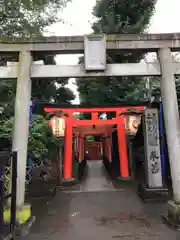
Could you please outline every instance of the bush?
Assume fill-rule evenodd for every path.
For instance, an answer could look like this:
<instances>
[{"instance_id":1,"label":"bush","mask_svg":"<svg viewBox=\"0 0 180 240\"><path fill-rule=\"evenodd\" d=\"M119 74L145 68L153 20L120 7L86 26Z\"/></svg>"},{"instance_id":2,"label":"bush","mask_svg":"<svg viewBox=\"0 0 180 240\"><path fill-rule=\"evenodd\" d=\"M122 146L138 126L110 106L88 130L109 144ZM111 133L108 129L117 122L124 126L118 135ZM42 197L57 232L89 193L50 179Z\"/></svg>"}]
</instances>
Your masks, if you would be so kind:
<instances>
[{"instance_id":1,"label":"bush","mask_svg":"<svg viewBox=\"0 0 180 240\"><path fill-rule=\"evenodd\" d=\"M29 135L28 152L31 153L33 159L40 159L44 158L48 156L48 150L54 145L50 127L49 128L48 121L43 116L39 115L33 115L33 122L32 126L29 131ZM0 121L0 146L2 151L5 147L11 149L12 144L13 130L13 123L14 119L12 116L11 118L3 120Z\"/></svg>"}]
</instances>

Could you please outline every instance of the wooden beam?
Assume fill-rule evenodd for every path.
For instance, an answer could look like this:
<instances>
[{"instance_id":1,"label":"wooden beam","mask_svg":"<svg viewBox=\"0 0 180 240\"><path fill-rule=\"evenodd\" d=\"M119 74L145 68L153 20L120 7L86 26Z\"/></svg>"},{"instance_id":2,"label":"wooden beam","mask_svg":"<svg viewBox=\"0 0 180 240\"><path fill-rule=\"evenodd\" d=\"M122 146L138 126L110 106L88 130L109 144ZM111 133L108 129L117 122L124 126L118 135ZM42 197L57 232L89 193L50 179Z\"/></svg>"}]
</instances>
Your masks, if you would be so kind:
<instances>
[{"instance_id":1,"label":"wooden beam","mask_svg":"<svg viewBox=\"0 0 180 240\"><path fill-rule=\"evenodd\" d=\"M85 113L90 112L88 113L93 112L116 112L121 113L121 112L131 108L132 109L142 110L146 107L142 106L124 106L122 107L99 107L88 109L90 108L52 108L50 107L44 108L44 111L47 112L59 111L61 110L67 113L81 112ZM83 121L81 120L76 120L79 121ZM100 120L103 121L105 120Z\"/></svg>"},{"instance_id":2,"label":"wooden beam","mask_svg":"<svg viewBox=\"0 0 180 240\"><path fill-rule=\"evenodd\" d=\"M96 125L94 126L99 125L104 125L104 124L108 125L112 125L117 124L117 119L103 120L78 120L74 119L72 124L74 125L72 126L83 126Z\"/></svg>"}]
</instances>

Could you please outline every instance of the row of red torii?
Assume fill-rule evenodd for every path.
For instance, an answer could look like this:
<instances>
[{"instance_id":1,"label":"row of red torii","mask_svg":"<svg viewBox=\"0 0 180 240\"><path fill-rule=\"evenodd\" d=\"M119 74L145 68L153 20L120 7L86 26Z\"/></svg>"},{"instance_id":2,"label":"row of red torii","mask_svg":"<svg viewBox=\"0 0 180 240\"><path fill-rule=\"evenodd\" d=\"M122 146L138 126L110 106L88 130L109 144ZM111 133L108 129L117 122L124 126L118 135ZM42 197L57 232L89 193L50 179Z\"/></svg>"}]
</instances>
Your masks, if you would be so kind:
<instances>
[{"instance_id":1,"label":"row of red torii","mask_svg":"<svg viewBox=\"0 0 180 240\"><path fill-rule=\"evenodd\" d=\"M77 143L75 149L79 162L84 161L84 137L92 135L100 135L106 137L105 142L105 148L104 146L106 158L111 162L111 137L113 130L112 126L115 125L117 126L118 144L119 156L119 167L120 165L119 173L121 178L129 178L129 169L127 149L126 142L125 121L125 117L123 113L132 108L132 107L128 106L122 106L124 107L88 108L69 108L47 107L44 108L45 112L49 113L61 111L65 112L65 128L64 141L65 145L64 158L64 167L63 176L64 180L72 180L72 160L73 150L72 148L73 134L75 134L76 142ZM110 119L98 119L98 112L115 112L117 117ZM77 113L84 113L91 112L91 120L80 120L75 118L72 114ZM146 108L143 106L133 106L133 110L141 111ZM94 130L92 126L97 126ZM90 126L90 128L87 127Z\"/></svg>"}]
</instances>

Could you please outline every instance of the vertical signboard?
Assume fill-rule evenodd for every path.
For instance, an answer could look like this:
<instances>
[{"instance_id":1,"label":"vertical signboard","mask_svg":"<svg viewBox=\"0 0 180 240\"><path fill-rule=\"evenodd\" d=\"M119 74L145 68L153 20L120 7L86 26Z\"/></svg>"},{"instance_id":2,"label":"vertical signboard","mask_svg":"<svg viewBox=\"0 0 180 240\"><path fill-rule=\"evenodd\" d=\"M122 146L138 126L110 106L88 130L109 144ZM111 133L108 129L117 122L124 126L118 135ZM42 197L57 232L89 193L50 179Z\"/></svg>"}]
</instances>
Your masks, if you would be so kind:
<instances>
[{"instance_id":1,"label":"vertical signboard","mask_svg":"<svg viewBox=\"0 0 180 240\"><path fill-rule=\"evenodd\" d=\"M146 171L147 183L149 188L156 188L163 187L162 179L161 158L160 149L159 128L159 123L158 110L153 108L149 109L148 108L145 110L144 123L145 132L144 130L145 136L144 134L145 140L145 151L146 163L145 168L146 166Z\"/></svg>"},{"instance_id":2,"label":"vertical signboard","mask_svg":"<svg viewBox=\"0 0 180 240\"><path fill-rule=\"evenodd\" d=\"M85 53L84 51L85 59L85 70L88 71L105 71L106 69L106 41L104 35L89 35L84 37L84 43Z\"/></svg>"}]
</instances>

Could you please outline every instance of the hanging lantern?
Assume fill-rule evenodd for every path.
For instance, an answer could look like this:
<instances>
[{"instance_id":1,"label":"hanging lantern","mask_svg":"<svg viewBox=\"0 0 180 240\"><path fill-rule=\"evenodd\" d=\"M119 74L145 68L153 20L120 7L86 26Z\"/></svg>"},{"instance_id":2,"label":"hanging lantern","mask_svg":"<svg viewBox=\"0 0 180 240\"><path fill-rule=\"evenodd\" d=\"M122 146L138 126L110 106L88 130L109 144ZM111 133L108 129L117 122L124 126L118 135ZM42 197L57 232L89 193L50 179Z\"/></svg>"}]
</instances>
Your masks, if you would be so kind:
<instances>
[{"instance_id":1,"label":"hanging lantern","mask_svg":"<svg viewBox=\"0 0 180 240\"><path fill-rule=\"evenodd\" d=\"M65 116L62 112L58 112L51 118L50 123L50 125L52 129L52 132L53 136L58 137L56 138L63 137L65 136Z\"/></svg>"}]
</instances>

